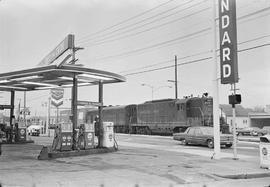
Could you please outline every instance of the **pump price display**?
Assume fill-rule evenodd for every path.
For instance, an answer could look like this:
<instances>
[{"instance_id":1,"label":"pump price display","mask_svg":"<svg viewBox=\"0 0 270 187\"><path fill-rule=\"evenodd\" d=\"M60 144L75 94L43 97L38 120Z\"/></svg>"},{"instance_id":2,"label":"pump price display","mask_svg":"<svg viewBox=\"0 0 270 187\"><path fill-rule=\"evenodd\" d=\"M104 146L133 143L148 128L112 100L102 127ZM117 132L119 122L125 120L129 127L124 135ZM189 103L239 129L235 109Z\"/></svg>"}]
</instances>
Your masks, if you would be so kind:
<instances>
[{"instance_id":1,"label":"pump price display","mask_svg":"<svg viewBox=\"0 0 270 187\"><path fill-rule=\"evenodd\" d=\"M221 80L221 84L232 84L238 82L238 68L237 45L237 39L236 16L236 7L235 0L219 0L219 23L220 45L220 63Z\"/></svg>"}]
</instances>

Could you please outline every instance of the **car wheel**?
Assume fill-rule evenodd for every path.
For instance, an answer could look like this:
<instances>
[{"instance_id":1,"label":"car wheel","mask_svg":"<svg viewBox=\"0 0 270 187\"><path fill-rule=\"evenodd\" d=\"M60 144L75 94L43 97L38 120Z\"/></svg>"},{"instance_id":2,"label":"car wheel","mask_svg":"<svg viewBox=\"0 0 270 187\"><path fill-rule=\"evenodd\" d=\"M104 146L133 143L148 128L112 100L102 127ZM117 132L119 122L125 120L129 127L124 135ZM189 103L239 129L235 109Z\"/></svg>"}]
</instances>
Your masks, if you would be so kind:
<instances>
[{"instance_id":1,"label":"car wheel","mask_svg":"<svg viewBox=\"0 0 270 187\"><path fill-rule=\"evenodd\" d=\"M207 141L207 146L212 149L213 147L214 149L214 144L213 139L212 141L211 139Z\"/></svg>"},{"instance_id":2,"label":"car wheel","mask_svg":"<svg viewBox=\"0 0 270 187\"><path fill-rule=\"evenodd\" d=\"M188 143L185 138L184 140L182 140L183 145L188 145Z\"/></svg>"}]
</instances>

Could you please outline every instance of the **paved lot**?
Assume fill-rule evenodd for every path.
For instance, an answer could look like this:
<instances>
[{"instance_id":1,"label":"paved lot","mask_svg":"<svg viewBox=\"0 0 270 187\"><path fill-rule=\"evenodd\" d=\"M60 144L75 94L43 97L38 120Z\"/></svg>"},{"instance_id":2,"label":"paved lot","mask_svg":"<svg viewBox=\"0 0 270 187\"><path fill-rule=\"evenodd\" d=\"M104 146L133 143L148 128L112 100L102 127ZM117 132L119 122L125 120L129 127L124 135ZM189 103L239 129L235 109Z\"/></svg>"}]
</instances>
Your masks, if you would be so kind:
<instances>
[{"instance_id":1,"label":"paved lot","mask_svg":"<svg viewBox=\"0 0 270 187\"><path fill-rule=\"evenodd\" d=\"M169 187L176 186L258 186L270 186L270 171L259 168L259 159L255 156L240 155L240 160L232 160L232 155L225 152L220 160L215 160L211 159L212 150L205 148L198 148L194 146L183 147L169 138L140 136L117 135L117 139L119 144L119 151L114 153L65 158L46 161L40 161L36 159L42 146L51 144L51 138L45 137L34 137L36 144L16 145L3 145L4 152L0 159L0 181L3 186L165 186ZM239 179L235 180L234 177Z\"/></svg>"}]
</instances>

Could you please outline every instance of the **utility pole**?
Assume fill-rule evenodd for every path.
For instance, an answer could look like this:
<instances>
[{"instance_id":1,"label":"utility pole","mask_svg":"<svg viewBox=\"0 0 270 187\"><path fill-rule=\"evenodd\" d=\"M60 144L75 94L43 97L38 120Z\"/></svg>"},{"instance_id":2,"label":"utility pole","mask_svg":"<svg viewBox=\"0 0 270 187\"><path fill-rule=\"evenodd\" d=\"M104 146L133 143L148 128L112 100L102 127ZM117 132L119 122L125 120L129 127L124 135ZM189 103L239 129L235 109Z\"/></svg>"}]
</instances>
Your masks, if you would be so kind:
<instances>
[{"instance_id":1,"label":"utility pole","mask_svg":"<svg viewBox=\"0 0 270 187\"><path fill-rule=\"evenodd\" d=\"M171 82L175 84L175 99L178 99L178 79L177 64L177 55L175 55L175 80L168 80L166 81Z\"/></svg>"},{"instance_id":2,"label":"utility pole","mask_svg":"<svg viewBox=\"0 0 270 187\"><path fill-rule=\"evenodd\" d=\"M178 99L178 87L177 74L177 55L175 55L175 99Z\"/></svg>"}]
</instances>

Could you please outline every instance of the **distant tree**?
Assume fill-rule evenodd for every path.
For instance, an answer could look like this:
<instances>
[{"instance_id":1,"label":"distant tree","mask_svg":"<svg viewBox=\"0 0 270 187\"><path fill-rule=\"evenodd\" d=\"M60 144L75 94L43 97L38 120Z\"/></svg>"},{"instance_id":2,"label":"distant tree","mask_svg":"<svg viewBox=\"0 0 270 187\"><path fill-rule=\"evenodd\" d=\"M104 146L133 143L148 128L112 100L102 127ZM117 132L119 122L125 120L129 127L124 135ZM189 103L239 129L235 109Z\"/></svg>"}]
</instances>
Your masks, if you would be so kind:
<instances>
[{"instance_id":1,"label":"distant tree","mask_svg":"<svg viewBox=\"0 0 270 187\"><path fill-rule=\"evenodd\" d=\"M263 106L255 106L253 110L255 111L253 112L265 112L265 110Z\"/></svg>"}]
</instances>

